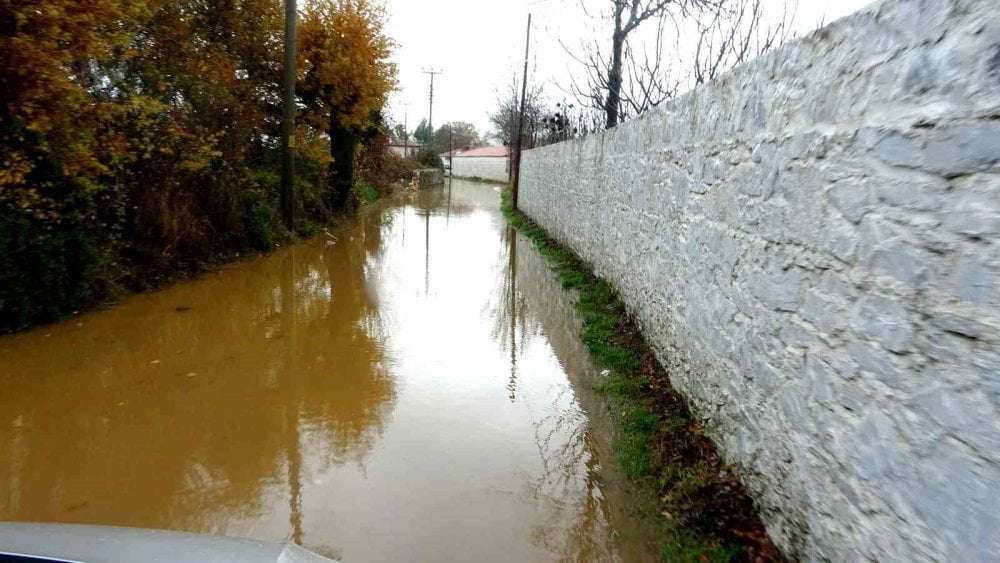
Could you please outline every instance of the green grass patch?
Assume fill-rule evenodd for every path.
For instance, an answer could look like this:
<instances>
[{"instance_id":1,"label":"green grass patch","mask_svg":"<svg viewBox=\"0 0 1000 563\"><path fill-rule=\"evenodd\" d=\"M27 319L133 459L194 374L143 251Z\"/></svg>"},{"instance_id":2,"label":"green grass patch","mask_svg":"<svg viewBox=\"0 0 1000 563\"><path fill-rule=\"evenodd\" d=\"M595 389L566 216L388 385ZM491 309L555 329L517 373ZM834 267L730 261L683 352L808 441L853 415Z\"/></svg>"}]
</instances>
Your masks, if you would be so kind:
<instances>
[{"instance_id":1,"label":"green grass patch","mask_svg":"<svg viewBox=\"0 0 1000 563\"><path fill-rule=\"evenodd\" d=\"M622 401L622 410L619 418L623 431L623 436L618 446L618 459L627 477L631 479L637 479L649 474L653 460L650 454L650 447L654 433L659 424L659 417L636 401Z\"/></svg>"},{"instance_id":2,"label":"green grass patch","mask_svg":"<svg viewBox=\"0 0 1000 563\"><path fill-rule=\"evenodd\" d=\"M693 417L685 401L671 386L668 378L611 285L593 274L592 269L574 253L549 238L545 231L521 212L513 210L508 192L501 193L501 208L510 223L533 242L536 247L549 261L564 288L578 291L576 307L583 319L582 338L596 366L607 370L607 377L595 389L613 399L621 433L616 445L618 461L626 476L654 490L661 502L664 537L661 556L664 561L781 561L781 556L770 542L745 490L723 467L714 447Z\"/></svg>"},{"instance_id":3,"label":"green grass patch","mask_svg":"<svg viewBox=\"0 0 1000 563\"><path fill-rule=\"evenodd\" d=\"M619 398L638 397L642 389L642 382L636 379L623 376L617 373L610 373L604 382L596 386L596 391Z\"/></svg>"},{"instance_id":4,"label":"green grass patch","mask_svg":"<svg viewBox=\"0 0 1000 563\"><path fill-rule=\"evenodd\" d=\"M738 546L730 546L719 548L706 552L704 544L698 537L686 530L681 529L676 532L661 549L661 560L668 562L697 562L710 561L716 563L728 563L732 561L741 559L742 551Z\"/></svg>"}]
</instances>

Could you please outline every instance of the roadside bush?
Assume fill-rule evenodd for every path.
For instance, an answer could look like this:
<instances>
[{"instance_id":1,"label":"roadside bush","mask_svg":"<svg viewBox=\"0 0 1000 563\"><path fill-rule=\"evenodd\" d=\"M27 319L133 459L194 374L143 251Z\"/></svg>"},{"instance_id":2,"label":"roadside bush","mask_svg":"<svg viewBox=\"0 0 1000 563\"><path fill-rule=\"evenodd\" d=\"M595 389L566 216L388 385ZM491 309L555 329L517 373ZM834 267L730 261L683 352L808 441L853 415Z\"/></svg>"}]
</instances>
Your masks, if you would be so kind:
<instances>
[{"instance_id":1,"label":"roadside bush","mask_svg":"<svg viewBox=\"0 0 1000 563\"><path fill-rule=\"evenodd\" d=\"M264 198L262 193L249 200L245 214L245 225L250 245L254 249L263 251L274 248L280 240L281 225L273 206Z\"/></svg>"},{"instance_id":2,"label":"roadside bush","mask_svg":"<svg viewBox=\"0 0 1000 563\"><path fill-rule=\"evenodd\" d=\"M416 155L416 162L424 168L436 168L443 169L444 167L442 159L435 153L429 150L425 150Z\"/></svg>"},{"instance_id":3,"label":"roadside bush","mask_svg":"<svg viewBox=\"0 0 1000 563\"><path fill-rule=\"evenodd\" d=\"M376 201L380 198L380 193L376 188L367 182L363 182L358 189L358 196L362 203L372 203Z\"/></svg>"},{"instance_id":4,"label":"roadside bush","mask_svg":"<svg viewBox=\"0 0 1000 563\"><path fill-rule=\"evenodd\" d=\"M383 131L379 130L367 138L363 144L358 164L360 182L359 189L359 194L363 200L368 200L371 194L365 192L366 187L374 190L376 199L390 190L395 186L410 181L413 171L420 166L411 159L404 159L390 149L388 135Z\"/></svg>"},{"instance_id":5,"label":"roadside bush","mask_svg":"<svg viewBox=\"0 0 1000 563\"><path fill-rule=\"evenodd\" d=\"M99 255L97 242L93 231L79 221L63 220L56 223L40 222L26 213L4 208L0 216L0 331L18 330L37 322L51 321L73 312L93 298L99 284L95 278Z\"/></svg>"}]
</instances>

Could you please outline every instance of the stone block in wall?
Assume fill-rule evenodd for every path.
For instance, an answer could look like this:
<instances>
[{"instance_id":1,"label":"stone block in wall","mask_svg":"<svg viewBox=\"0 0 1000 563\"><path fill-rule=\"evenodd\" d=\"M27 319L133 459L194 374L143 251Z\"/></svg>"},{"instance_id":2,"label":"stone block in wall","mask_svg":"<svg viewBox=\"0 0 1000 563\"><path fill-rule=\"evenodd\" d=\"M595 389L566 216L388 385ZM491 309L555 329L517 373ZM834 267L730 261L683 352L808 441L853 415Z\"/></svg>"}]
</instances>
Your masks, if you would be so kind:
<instances>
[{"instance_id":1,"label":"stone block in wall","mask_svg":"<svg viewBox=\"0 0 1000 563\"><path fill-rule=\"evenodd\" d=\"M909 314L901 300L870 294L861 297L855 307L852 316L851 323L854 330L859 336L877 341L886 349L892 352L901 353L908 351L914 332L914 327L908 318Z\"/></svg>"}]
</instances>

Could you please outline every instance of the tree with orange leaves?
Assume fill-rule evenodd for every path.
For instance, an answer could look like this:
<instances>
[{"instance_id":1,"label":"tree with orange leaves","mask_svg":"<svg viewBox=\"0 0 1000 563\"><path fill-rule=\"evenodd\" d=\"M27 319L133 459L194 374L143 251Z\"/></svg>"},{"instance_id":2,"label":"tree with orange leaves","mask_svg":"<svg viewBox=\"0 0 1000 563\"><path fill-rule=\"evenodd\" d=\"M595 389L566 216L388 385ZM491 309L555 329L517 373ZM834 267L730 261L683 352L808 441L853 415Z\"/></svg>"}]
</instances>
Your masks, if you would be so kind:
<instances>
[{"instance_id":1,"label":"tree with orange leaves","mask_svg":"<svg viewBox=\"0 0 1000 563\"><path fill-rule=\"evenodd\" d=\"M83 3L70 0L43 0L35 3L0 0L0 204L31 211L37 218L59 219L54 202L68 189L95 189L102 176L109 171L109 162L120 156L107 150L120 147L106 136L105 120L113 113L117 104L108 98L96 94L102 85L93 69L119 54L129 39L133 23L146 11L143 3L130 4L115 0L95 0Z\"/></svg>"},{"instance_id":2,"label":"tree with orange leaves","mask_svg":"<svg viewBox=\"0 0 1000 563\"><path fill-rule=\"evenodd\" d=\"M373 125L389 94L396 86L396 69L390 58L394 45L384 32L385 8L374 0L318 0L310 4L303 15L299 30L299 65L302 77L299 84L299 98L305 104L304 119L314 128L326 131L329 136L331 161L329 170L330 200L334 210L344 210L354 179L354 167L359 140L365 129Z\"/></svg>"},{"instance_id":3,"label":"tree with orange leaves","mask_svg":"<svg viewBox=\"0 0 1000 563\"><path fill-rule=\"evenodd\" d=\"M166 273L250 249L272 249L285 233L277 217L277 170L283 10L283 0L0 0L0 331L19 328L71 312L109 293L117 283L142 288ZM322 222L345 207L351 193L357 141L371 128L395 82L395 70L389 59L393 43L383 33L385 10L373 0L314 0L305 9L301 26L299 99L305 108L297 128L299 170L296 206L313 222Z\"/></svg>"},{"instance_id":4,"label":"tree with orange leaves","mask_svg":"<svg viewBox=\"0 0 1000 563\"><path fill-rule=\"evenodd\" d=\"M42 0L34 1L0 0L0 328L22 326L38 319L49 320L70 310L87 300L94 289L91 273L103 254L102 227L122 201L112 181L116 172L129 158L127 146L113 125L123 107L101 69L111 61L124 59L137 22L149 12L145 2L126 3L119 0Z\"/></svg>"}]
</instances>

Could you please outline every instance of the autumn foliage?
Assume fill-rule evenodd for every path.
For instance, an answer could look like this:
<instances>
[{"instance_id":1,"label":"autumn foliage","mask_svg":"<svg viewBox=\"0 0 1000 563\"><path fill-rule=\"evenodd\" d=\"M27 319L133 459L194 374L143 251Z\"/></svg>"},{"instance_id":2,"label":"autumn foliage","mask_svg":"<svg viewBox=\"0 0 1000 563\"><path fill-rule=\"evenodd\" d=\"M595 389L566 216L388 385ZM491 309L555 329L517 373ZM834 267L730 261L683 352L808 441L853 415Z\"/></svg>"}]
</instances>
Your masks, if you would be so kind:
<instances>
[{"instance_id":1,"label":"autumn foliage","mask_svg":"<svg viewBox=\"0 0 1000 563\"><path fill-rule=\"evenodd\" d=\"M354 175L354 158L360 138L372 124L378 122L378 114L386 101L387 94L395 86L395 66L388 61L393 43L383 34L384 8L367 0L332 0L328 2L310 4L303 16L300 32L300 66L304 74L299 94L305 106L304 119L311 127L326 132L331 140L329 189L331 207L340 208L346 203ZM342 37L352 37L358 40L345 43ZM375 61L375 64L357 64L357 61Z\"/></svg>"},{"instance_id":2,"label":"autumn foliage","mask_svg":"<svg viewBox=\"0 0 1000 563\"><path fill-rule=\"evenodd\" d=\"M218 256L272 245L283 236L276 217L284 2L277 0L0 0L0 331L64 315L122 285L140 287L180 269L190 269ZM299 215L305 225L323 222L347 206L348 193L332 193L342 170L352 170L358 143L373 126L395 82L395 69L388 61L393 45L383 32L384 10L369 0L312 0L300 15L299 74L300 121L297 128Z\"/></svg>"}]
</instances>

